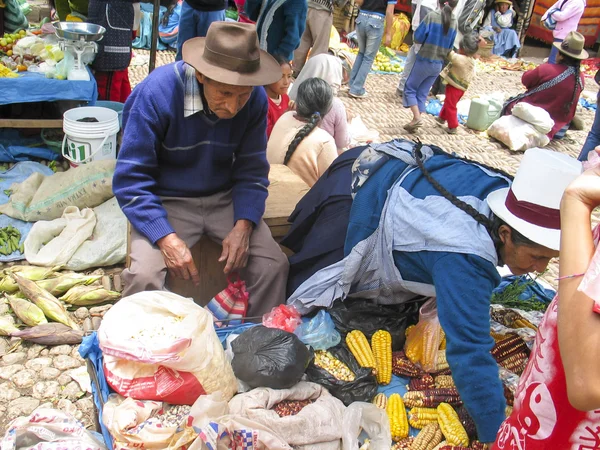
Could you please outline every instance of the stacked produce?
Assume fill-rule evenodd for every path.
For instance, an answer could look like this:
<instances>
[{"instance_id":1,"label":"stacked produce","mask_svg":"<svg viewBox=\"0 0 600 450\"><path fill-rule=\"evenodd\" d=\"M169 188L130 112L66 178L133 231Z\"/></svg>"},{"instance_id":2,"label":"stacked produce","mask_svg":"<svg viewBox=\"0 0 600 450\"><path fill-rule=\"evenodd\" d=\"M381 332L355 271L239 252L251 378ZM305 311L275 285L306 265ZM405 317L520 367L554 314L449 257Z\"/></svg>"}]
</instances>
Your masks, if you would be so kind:
<instances>
[{"instance_id":1,"label":"stacked produce","mask_svg":"<svg viewBox=\"0 0 600 450\"><path fill-rule=\"evenodd\" d=\"M13 53L13 46L21 39L26 36L26 30L20 30L14 33L5 33L0 40L0 52L10 57Z\"/></svg>"},{"instance_id":2,"label":"stacked produce","mask_svg":"<svg viewBox=\"0 0 600 450\"><path fill-rule=\"evenodd\" d=\"M401 73L403 70L403 65L401 61L397 57L395 51L382 45L376 56L371 70L382 72L393 73ZM355 54L359 53L358 52L358 48L349 50ZM408 51L408 47L401 49L401 51Z\"/></svg>"},{"instance_id":3,"label":"stacked produce","mask_svg":"<svg viewBox=\"0 0 600 450\"><path fill-rule=\"evenodd\" d=\"M21 234L19 230L10 225L0 229L0 254L5 256L10 255L18 251L22 255L24 252L23 245L21 242Z\"/></svg>"},{"instance_id":4,"label":"stacked produce","mask_svg":"<svg viewBox=\"0 0 600 450\"><path fill-rule=\"evenodd\" d=\"M42 345L76 344L81 342L83 333L67 309L76 306L90 306L117 300L121 294L108 290L99 283L103 275L89 275L59 272L59 267L51 268L16 265L3 270L0 282L0 292L4 293L4 299L20 323L16 324L10 315L0 316L0 335L15 337ZM21 325L28 328L20 329Z\"/></svg>"}]
</instances>

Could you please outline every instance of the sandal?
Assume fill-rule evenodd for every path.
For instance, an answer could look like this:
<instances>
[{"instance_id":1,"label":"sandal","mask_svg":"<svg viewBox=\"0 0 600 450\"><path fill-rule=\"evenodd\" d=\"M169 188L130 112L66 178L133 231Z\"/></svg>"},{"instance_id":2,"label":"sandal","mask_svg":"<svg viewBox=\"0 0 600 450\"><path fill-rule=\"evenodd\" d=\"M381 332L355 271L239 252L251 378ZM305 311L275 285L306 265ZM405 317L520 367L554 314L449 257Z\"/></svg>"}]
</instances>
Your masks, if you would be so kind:
<instances>
[{"instance_id":1,"label":"sandal","mask_svg":"<svg viewBox=\"0 0 600 450\"><path fill-rule=\"evenodd\" d=\"M422 119L419 119L418 121L411 125L410 123L406 124L403 128L410 133L411 133L422 127L423 123L422 124Z\"/></svg>"}]
</instances>

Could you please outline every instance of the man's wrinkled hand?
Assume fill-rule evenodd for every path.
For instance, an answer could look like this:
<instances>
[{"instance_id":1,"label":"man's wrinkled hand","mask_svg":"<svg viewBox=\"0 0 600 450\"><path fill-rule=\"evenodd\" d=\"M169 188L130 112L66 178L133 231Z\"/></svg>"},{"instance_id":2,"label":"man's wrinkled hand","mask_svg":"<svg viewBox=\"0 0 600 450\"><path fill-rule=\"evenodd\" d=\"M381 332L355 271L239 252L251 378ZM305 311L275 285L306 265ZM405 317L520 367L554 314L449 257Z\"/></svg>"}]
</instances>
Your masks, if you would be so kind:
<instances>
[{"instance_id":1,"label":"man's wrinkled hand","mask_svg":"<svg viewBox=\"0 0 600 450\"><path fill-rule=\"evenodd\" d=\"M199 285L200 281L199 274L192 257L190 250L187 246L184 241L179 238L175 233L172 233L160 239L156 243L162 254L168 271L174 277L186 280L192 280L195 285Z\"/></svg>"},{"instance_id":2,"label":"man's wrinkled hand","mask_svg":"<svg viewBox=\"0 0 600 450\"><path fill-rule=\"evenodd\" d=\"M223 272L226 274L246 267L249 255L249 244L250 236L253 230L253 223L247 220L238 220L232 230L223 241L222 245L223 249L222 253L218 261L221 262L227 261Z\"/></svg>"}]
</instances>

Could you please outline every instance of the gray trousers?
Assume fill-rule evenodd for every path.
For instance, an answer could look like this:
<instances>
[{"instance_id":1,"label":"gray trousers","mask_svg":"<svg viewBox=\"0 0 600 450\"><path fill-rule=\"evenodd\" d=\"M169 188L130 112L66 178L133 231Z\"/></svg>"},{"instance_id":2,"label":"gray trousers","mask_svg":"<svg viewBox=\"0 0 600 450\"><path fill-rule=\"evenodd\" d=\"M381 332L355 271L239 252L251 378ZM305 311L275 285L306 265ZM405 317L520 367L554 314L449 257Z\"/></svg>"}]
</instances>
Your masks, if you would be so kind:
<instances>
[{"instance_id":1,"label":"gray trousers","mask_svg":"<svg viewBox=\"0 0 600 450\"><path fill-rule=\"evenodd\" d=\"M403 94L404 88L407 80L413 67L416 60L416 56L419 49L420 49L420 45L413 43L407 55L403 71L397 89L398 92ZM421 5L419 23L421 23L428 13L432 11L432 10L428 8ZM413 15L414 13L416 8L413 8ZM415 31L417 31L413 29L413 36Z\"/></svg>"},{"instance_id":2,"label":"gray trousers","mask_svg":"<svg viewBox=\"0 0 600 450\"><path fill-rule=\"evenodd\" d=\"M293 68L295 74L299 74L306 62L308 53L310 52L311 57L320 54L328 52L331 29L333 22L333 16L328 10L320 10L313 8L308 8L306 22L306 26L301 39L299 46L294 53Z\"/></svg>"},{"instance_id":3,"label":"gray trousers","mask_svg":"<svg viewBox=\"0 0 600 450\"><path fill-rule=\"evenodd\" d=\"M289 265L287 258L272 237L269 227L261 220L254 229L250 238L248 263L246 268L240 271L240 276L246 283L249 294L249 303L248 316L258 316L270 311L274 307L284 302ZM189 248L193 247L204 234L220 245L234 226L234 215L231 190L210 196L197 198L161 197L163 206L167 212L169 221L179 238L183 240ZM167 271L163 256L159 248L132 228L130 247L130 267L122 272L122 276L125 286L123 296L149 290L164 290ZM213 264L225 265L215 260Z\"/></svg>"}]
</instances>

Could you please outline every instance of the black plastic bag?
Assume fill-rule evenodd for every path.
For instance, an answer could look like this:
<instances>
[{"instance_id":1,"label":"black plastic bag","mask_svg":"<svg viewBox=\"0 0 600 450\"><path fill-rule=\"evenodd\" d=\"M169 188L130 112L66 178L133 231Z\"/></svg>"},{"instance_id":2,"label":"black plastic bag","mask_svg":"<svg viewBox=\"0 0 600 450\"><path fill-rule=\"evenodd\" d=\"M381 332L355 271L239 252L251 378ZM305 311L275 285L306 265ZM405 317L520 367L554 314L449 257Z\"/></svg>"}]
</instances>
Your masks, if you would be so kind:
<instances>
[{"instance_id":1,"label":"black plastic bag","mask_svg":"<svg viewBox=\"0 0 600 450\"><path fill-rule=\"evenodd\" d=\"M309 381L319 384L326 388L332 395L340 400L347 406L356 401L371 402L374 397L377 393L378 386L377 381L370 368L362 368L351 353L346 347L339 345L328 350L331 354L349 367L356 377L354 381L350 382L339 380L325 370L315 365L313 360L306 371Z\"/></svg>"},{"instance_id":2,"label":"black plastic bag","mask_svg":"<svg viewBox=\"0 0 600 450\"><path fill-rule=\"evenodd\" d=\"M408 326L418 322L418 311L423 302L413 302L396 305L376 305L371 300L359 299L347 299L343 302L338 299L333 305L329 312L338 330L344 338L346 334L354 330L359 330L363 332L369 341L374 333L379 330L385 330L391 333L393 351L399 351L403 349L405 338L405 331Z\"/></svg>"},{"instance_id":3,"label":"black plastic bag","mask_svg":"<svg viewBox=\"0 0 600 450\"><path fill-rule=\"evenodd\" d=\"M313 356L311 351L304 345L296 335L279 329L269 328L259 325L246 330L232 342L232 349L234 354L232 365L236 377L248 384L251 388L264 387L276 389L284 389L292 387L299 382Z\"/></svg>"}]
</instances>

